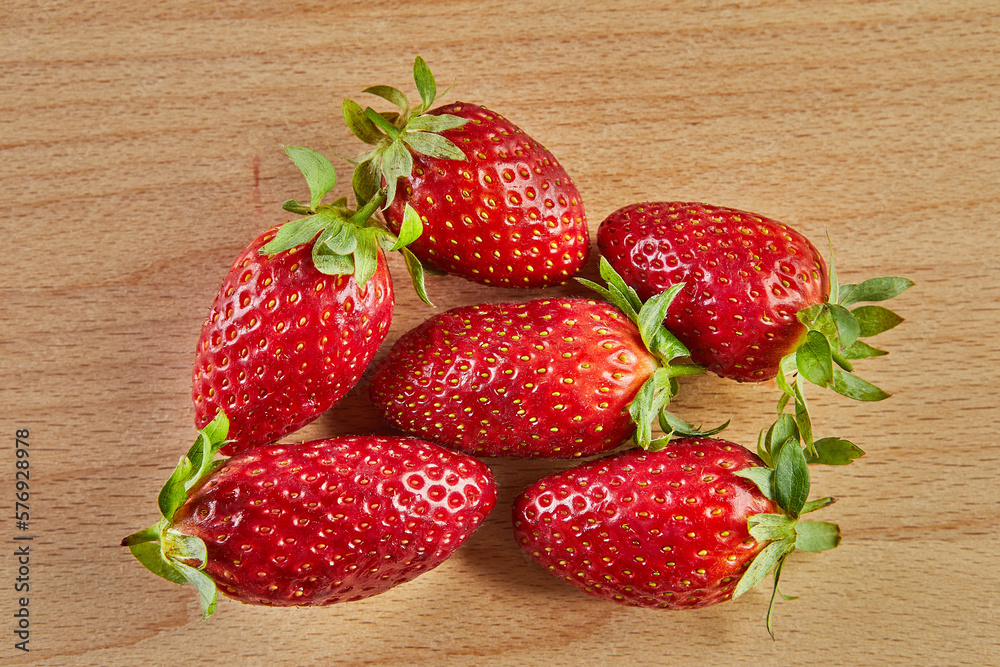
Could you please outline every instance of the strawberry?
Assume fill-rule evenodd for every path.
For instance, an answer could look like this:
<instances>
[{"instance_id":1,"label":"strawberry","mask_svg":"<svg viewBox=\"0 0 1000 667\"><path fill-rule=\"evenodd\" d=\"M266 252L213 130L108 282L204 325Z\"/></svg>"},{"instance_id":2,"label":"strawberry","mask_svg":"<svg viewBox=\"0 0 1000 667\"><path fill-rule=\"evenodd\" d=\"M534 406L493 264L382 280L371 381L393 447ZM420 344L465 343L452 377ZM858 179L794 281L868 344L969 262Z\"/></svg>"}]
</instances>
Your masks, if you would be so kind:
<instances>
[{"instance_id":1,"label":"strawberry","mask_svg":"<svg viewBox=\"0 0 1000 667\"><path fill-rule=\"evenodd\" d=\"M816 248L801 234L779 222L738 210L705 205L669 202L633 204L611 213L598 228L598 243L602 254L630 286L644 299L679 282L687 283L668 312L668 327L689 347L693 361L724 377L752 383L776 376L781 359L801 343L808 330L795 316L803 308L824 303L830 293L826 265Z\"/></svg>"},{"instance_id":2,"label":"strawberry","mask_svg":"<svg viewBox=\"0 0 1000 667\"><path fill-rule=\"evenodd\" d=\"M577 458L613 449L635 434L641 443L650 443L650 418L660 412L676 392L676 377L700 371L696 367L671 365L670 360L688 353L662 326L663 312L673 293L666 293L642 306L640 314L626 301L620 309L608 303L576 298L537 299L521 303L483 304L456 308L432 317L400 338L377 368L369 389L372 400L386 420L404 432L473 454L489 456ZM691 427L673 418L676 431Z\"/></svg>"},{"instance_id":3,"label":"strawberry","mask_svg":"<svg viewBox=\"0 0 1000 667\"><path fill-rule=\"evenodd\" d=\"M808 381L857 400L878 401L890 395L854 374L852 361L887 354L860 339L886 331L903 321L897 314L877 304L848 308L862 301L883 301L894 297L914 284L909 279L894 277L874 278L855 285L839 285L832 264L828 270L818 251L803 235L784 224L756 214L701 203L655 202L629 205L609 214L598 229L598 245L605 260L642 299L679 283L686 284L667 312L666 326L690 349L692 361L726 378L744 382L758 382L775 378L782 391L780 407L793 400L805 441L812 451L811 429L801 381Z\"/></svg>"},{"instance_id":4,"label":"strawberry","mask_svg":"<svg viewBox=\"0 0 1000 667\"><path fill-rule=\"evenodd\" d=\"M356 384L389 330L393 307L393 288L383 254L379 251L376 272L362 287L351 274L330 275L320 272L307 253L296 247L274 255L261 254L260 249L275 238L280 226L258 235L236 258L214 302L198 342L192 388L196 427L204 427L221 409L232 415L234 440L225 448L225 453L270 442L309 423L342 398Z\"/></svg>"},{"instance_id":5,"label":"strawberry","mask_svg":"<svg viewBox=\"0 0 1000 667\"><path fill-rule=\"evenodd\" d=\"M589 236L581 197L570 176L551 152L501 115L478 105L456 103L429 109L438 94L432 73L421 58L415 60L414 77L422 102L412 108L403 93L389 86L376 86L365 90L395 103L401 111L381 114L347 99L344 104L345 121L358 137L375 147L357 159L356 183L366 200L375 196L375 183L383 183L387 204L385 215L390 230L401 235L408 206L413 208L423 232L409 245L414 255L429 267L487 285L507 287L542 287L565 282L580 270L589 257Z\"/></svg>"},{"instance_id":6,"label":"strawberry","mask_svg":"<svg viewBox=\"0 0 1000 667\"><path fill-rule=\"evenodd\" d=\"M627 605L677 610L704 607L735 598L761 581L773 567L777 581L784 558L795 549L815 552L837 546L840 531L833 523L797 521L800 514L832 504L831 497L805 504L809 481L802 449L793 441L782 446L776 469L767 468L759 458L737 444L713 438L680 438L655 453L633 448L550 475L524 490L513 502L514 536L524 552L552 573L593 596Z\"/></svg>"},{"instance_id":7,"label":"strawberry","mask_svg":"<svg viewBox=\"0 0 1000 667\"><path fill-rule=\"evenodd\" d=\"M324 155L307 148L290 146L285 150L305 176L312 197L308 205L290 199L284 209L306 216L272 228L258 236L237 256L215 299L198 341L192 384L196 428L205 426L222 409L232 418L232 440L223 453L272 442L310 422L341 399L355 385L389 331L395 294L383 253L401 249L408 257L405 242L370 219L380 201L368 202L357 211L347 208L346 199L323 205L322 200L336 184L336 172ZM426 300L419 266L411 267L416 291Z\"/></svg>"},{"instance_id":8,"label":"strawberry","mask_svg":"<svg viewBox=\"0 0 1000 667\"><path fill-rule=\"evenodd\" d=\"M496 502L496 486L489 468L474 458L415 439L395 437L343 437L291 445L265 445L247 449L225 461L212 459L226 437L225 414L221 413L202 433L160 494L161 521L122 541L149 570L174 582L193 582L200 592L205 618L214 612L218 590L241 603L275 606L310 606L357 600L381 593L434 568L450 556L484 520Z\"/></svg>"}]
</instances>

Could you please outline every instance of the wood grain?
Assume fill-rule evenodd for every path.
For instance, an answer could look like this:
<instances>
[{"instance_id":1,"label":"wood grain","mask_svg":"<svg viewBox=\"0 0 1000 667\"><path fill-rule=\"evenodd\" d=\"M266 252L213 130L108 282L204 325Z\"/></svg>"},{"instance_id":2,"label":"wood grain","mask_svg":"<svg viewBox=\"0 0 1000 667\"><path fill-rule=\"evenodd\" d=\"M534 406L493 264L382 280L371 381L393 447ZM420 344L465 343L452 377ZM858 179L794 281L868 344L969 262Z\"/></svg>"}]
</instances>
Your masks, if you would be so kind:
<instances>
[{"instance_id":1,"label":"wood grain","mask_svg":"<svg viewBox=\"0 0 1000 667\"><path fill-rule=\"evenodd\" d=\"M998 665L998 467L996 383L1000 232L999 10L993 1L705 1L597 3L464 1L360 2L8 2L0 21L0 210L6 250L0 269L0 370L3 530L0 569L0 662L13 665L117 665L186 663L405 665L880 664ZM281 144L304 144L347 157L362 151L338 117L341 100L376 82L411 88L409 68L416 53L428 60L442 81L456 80L449 98L478 102L500 111L550 148L573 175L587 204L592 233L611 210L640 199L696 199L746 209L786 221L817 240L830 235L843 281L902 274L919 283L894 304L908 322L883 337L891 356L866 363L868 377L896 395L874 406L815 394L815 418L826 431L852 435L869 453L849 468L815 471L814 491L841 498L825 515L844 529L843 547L825 554L796 554L785 569L783 590L802 597L779 605L776 642L764 632L765 592L696 613L658 613L615 606L583 595L523 558L510 536L508 509L514 494L560 462L491 460L501 486L499 508L452 560L424 577L373 599L324 609L269 610L222 601L216 618L201 623L192 591L149 576L117 543L155 517L155 491L193 438L189 372L200 325L232 257L259 231L283 218L280 201L306 193ZM13 649L13 433L31 429L32 510L31 654ZM750 443L766 419L776 391L703 376L686 383L676 408L694 420L734 419L729 438ZM299 434L300 438L383 430L362 388ZM544 292L496 292L452 277L429 283L439 309L485 300L526 299ZM430 314L412 295L400 289L390 341ZM571 285L544 294L577 294Z\"/></svg>"}]
</instances>

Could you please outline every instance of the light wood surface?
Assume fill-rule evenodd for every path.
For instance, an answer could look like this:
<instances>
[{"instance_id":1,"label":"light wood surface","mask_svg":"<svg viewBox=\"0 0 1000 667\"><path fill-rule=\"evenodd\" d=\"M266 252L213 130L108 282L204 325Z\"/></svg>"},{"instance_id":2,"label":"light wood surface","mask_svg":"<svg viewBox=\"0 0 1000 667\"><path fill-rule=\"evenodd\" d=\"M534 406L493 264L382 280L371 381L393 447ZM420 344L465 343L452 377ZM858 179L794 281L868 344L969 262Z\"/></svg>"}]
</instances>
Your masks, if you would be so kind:
<instances>
[{"instance_id":1,"label":"light wood surface","mask_svg":"<svg viewBox=\"0 0 1000 667\"><path fill-rule=\"evenodd\" d=\"M0 14L0 208L5 252L0 268L0 435L0 663L15 665L257 664L436 665L790 665L999 665L997 396L1000 217L1000 11L994 1L652 2L191 2L114 2L4 2ZM453 89L447 99L482 103L502 113L552 150L575 178L587 207L592 236L608 212L639 199L695 199L747 209L791 223L824 247L829 233L844 282L880 275L907 275L918 285L893 303L907 323L881 337L891 356L865 362L866 376L895 395L883 404L861 404L817 391L811 395L818 429L853 437L869 454L849 467L814 471L814 492L841 498L823 516L842 525L844 544L832 553L793 555L784 571L783 590L801 598L778 605L776 642L765 631L766 592L760 588L735 602L688 614L631 609L586 597L524 558L511 538L508 507L516 492L564 462L491 460L501 488L498 508L480 530L441 568L379 597L324 609L270 610L221 600L217 616L202 624L193 591L152 577L117 544L124 535L155 520L155 492L194 437L189 375L199 328L231 259L257 232L284 218L280 201L307 193L280 146L299 143L348 157L363 149L340 121L340 102L370 84L388 83L413 93L409 66L419 53ZM704 377L685 382L676 410L694 420L734 420L727 437L750 445L769 416L777 390ZM15 651L14 433L31 430L31 653ZM361 386L297 438L384 431ZM439 309L481 301L583 292L572 286L534 293L491 290L454 278L433 278L428 285ZM398 294L390 341L431 314L407 289L400 258L392 259Z\"/></svg>"}]
</instances>

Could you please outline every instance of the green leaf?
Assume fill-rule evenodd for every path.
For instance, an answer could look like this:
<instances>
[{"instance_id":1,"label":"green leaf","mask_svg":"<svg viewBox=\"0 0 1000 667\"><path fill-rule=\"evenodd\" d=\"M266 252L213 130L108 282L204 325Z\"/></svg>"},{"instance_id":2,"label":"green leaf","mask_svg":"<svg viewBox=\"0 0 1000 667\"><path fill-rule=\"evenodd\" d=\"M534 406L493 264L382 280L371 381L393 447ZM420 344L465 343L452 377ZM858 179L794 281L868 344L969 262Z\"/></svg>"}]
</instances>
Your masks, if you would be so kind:
<instances>
[{"instance_id":1,"label":"green leaf","mask_svg":"<svg viewBox=\"0 0 1000 667\"><path fill-rule=\"evenodd\" d=\"M163 517L170 520L176 511L186 501L186 493L185 484L194 469L192 463L186 456L182 456L170 477L160 491L158 497L158 505Z\"/></svg>"},{"instance_id":2,"label":"green leaf","mask_svg":"<svg viewBox=\"0 0 1000 667\"><path fill-rule=\"evenodd\" d=\"M424 267L418 258L407 248L403 247L401 250L414 289L419 298L428 305L434 307L427 294L424 279Z\"/></svg>"},{"instance_id":3,"label":"green leaf","mask_svg":"<svg viewBox=\"0 0 1000 667\"><path fill-rule=\"evenodd\" d=\"M161 530L167 524L165 519L154 525L130 535L122 540L121 545L126 547L150 542L158 542L161 537Z\"/></svg>"},{"instance_id":4,"label":"green leaf","mask_svg":"<svg viewBox=\"0 0 1000 667\"><path fill-rule=\"evenodd\" d=\"M814 452L813 432L810 414L803 389L803 380L800 375L797 379L795 387L795 402L794 406L795 414L795 420L801 441L809 453Z\"/></svg>"},{"instance_id":5,"label":"green leaf","mask_svg":"<svg viewBox=\"0 0 1000 667\"><path fill-rule=\"evenodd\" d=\"M681 419L664 409L660 411L658 418L661 429L668 434L673 434L696 437L705 437L714 435L719 433L726 429L730 424L730 420L709 429L705 429L700 425L696 426Z\"/></svg>"},{"instance_id":6,"label":"green leaf","mask_svg":"<svg viewBox=\"0 0 1000 667\"><path fill-rule=\"evenodd\" d=\"M789 440L798 438L798 431L796 423L793 417L787 414L781 414L778 418L769 428L765 437L764 446L767 452L773 457L778 454L782 445Z\"/></svg>"},{"instance_id":7,"label":"green leaf","mask_svg":"<svg viewBox=\"0 0 1000 667\"><path fill-rule=\"evenodd\" d=\"M637 428L635 436L636 445L647 450L651 442L651 423L666 406L669 402L670 397L669 384L669 372L664 368L658 368L642 385L629 406L629 412Z\"/></svg>"},{"instance_id":8,"label":"green leaf","mask_svg":"<svg viewBox=\"0 0 1000 667\"><path fill-rule=\"evenodd\" d=\"M822 314L826 311L825 304L815 304L815 305L804 308L797 312L796 316L808 329L813 329L815 324L819 319Z\"/></svg>"},{"instance_id":9,"label":"green leaf","mask_svg":"<svg viewBox=\"0 0 1000 667\"><path fill-rule=\"evenodd\" d=\"M230 427L230 421L225 412L220 410L209 424L206 425L201 431L208 440L212 447L217 451L226 441Z\"/></svg>"},{"instance_id":10,"label":"green leaf","mask_svg":"<svg viewBox=\"0 0 1000 667\"><path fill-rule=\"evenodd\" d=\"M356 167L352 175L352 186L358 206L362 207L367 203L374 199L378 192L381 184L381 178L378 172L373 157L359 163Z\"/></svg>"},{"instance_id":11,"label":"green leaf","mask_svg":"<svg viewBox=\"0 0 1000 667\"><path fill-rule=\"evenodd\" d=\"M418 131L438 133L464 126L471 120L450 114L430 115L426 114L414 117L408 122L405 129L409 132L416 132Z\"/></svg>"},{"instance_id":12,"label":"green leaf","mask_svg":"<svg viewBox=\"0 0 1000 667\"><path fill-rule=\"evenodd\" d=\"M409 104L408 100L403 92L391 86L379 85L366 88L363 92L377 96L388 101L398 107L403 115L409 111Z\"/></svg>"},{"instance_id":13,"label":"green leaf","mask_svg":"<svg viewBox=\"0 0 1000 667\"><path fill-rule=\"evenodd\" d=\"M904 321L904 319L891 310L880 305L866 305L855 308L852 313L859 323L859 336L864 337L871 337L892 329Z\"/></svg>"},{"instance_id":14,"label":"green leaf","mask_svg":"<svg viewBox=\"0 0 1000 667\"><path fill-rule=\"evenodd\" d=\"M159 542L145 542L129 546L130 552L146 569L156 575L174 583L183 584L187 581L186 577L171 563L164 560Z\"/></svg>"},{"instance_id":15,"label":"green leaf","mask_svg":"<svg viewBox=\"0 0 1000 667\"><path fill-rule=\"evenodd\" d=\"M375 145L385 136L369 118L365 114L364 110L353 100L345 99L342 105L342 114L347 125L354 135L364 142L371 145Z\"/></svg>"},{"instance_id":16,"label":"green leaf","mask_svg":"<svg viewBox=\"0 0 1000 667\"><path fill-rule=\"evenodd\" d=\"M815 307L819 309L814 316L812 315L808 318L803 318L803 312L812 311L813 306L798 313L799 319L806 325L809 330L821 333L827 340L832 352L836 352L840 347L840 331L829 304L825 303Z\"/></svg>"},{"instance_id":17,"label":"green leaf","mask_svg":"<svg viewBox=\"0 0 1000 667\"><path fill-rule=\"evenodd\" d=\"M329 160L319 152L307 147L297 146L286 146L285 151L302 173L306 180L311 194L310 204L311 210L316 210L325 196L336 186L336 174L333 166Z\"/></svg>"},{"instance_id":18,"label":"green leaf","mask_svg":"<svg viewBox=\"0 0 1000 667\"><path fill-rule=\"evenodd\" d=\"M777 385L784 395L779 401L778 410L778 414L782 413L789 398L794 398L795 392L788 381L789 367L795 370L797 362L797 352L793 352L783 357L779 365L778 372L775 379Z\"/></svg>"},{"instance_id":19,"label":"green leaf","mask_svg":"<svg viewBox=\"0 0 1000 667\"><path fill-rule=\"evenodd\" d=\"M407 203L404 208L404 213L396 243L391 248L392 251L397 251L413 242L422 235L423 227L421 217L411 205Z\"/></svg>"},{"instance_id":20,"label":"green leaf","mask_svg":"<svg viewBox=\"0 0 1000 667\"><path fill-rule=\"evenodd\" d=\"M357 247L358 227L342 219L338 219L326 229L316 242L314 248L319 247L321 253L341 255L350 255L354 253Z\"/></svg>"},{"instance_id":21,"label":"green leaf","mask_svg":"<svg viewBox=\"0 0 1000 667\"><path fill-rule=\"evenodd\" d=\"M198 434L194 443L189 449L187 455L188 460L197 468L192 468L200 471L207 466L214 454L212 446L212 442L208 434L207 435L204 429L198 431ZM198 477L194 473L189 478ZM220 411L220 414L225 414Z\"/></svg>"},{"instance_id":22,"label":"green leaf","mask_svg":"<svg viewBox=\"0 0 1000 667\"><path fill-rule=\"evenodd\" d=\"M324 246L315 245L313 249L312 260L314 265L321 273L334 276L345 275L352 275L355 271L354 258L350 255L337 254L323 248Z\"/></svg>"},{"instance_id":23,"label":"green leaf","mask_svg":"<svg viewBox=\"0 0 1000 667\"><path fill-rule=\"evenodd\" d=\"M689 356L690 352L664 325L669 307L679 292L684 287L684 283L671 286L665 291L653 296L644 303L638 311L636 323L643 341L649 351L662 360L668 361L676 358Z\"/></svg>"},{"instance_id":24,"label":"green leaf","mask_svg":"<svg viewBox=\"0 0 1000 667\"><path fill-rule=\"evenodd\" d=\"M766 616L766 628L769 635L773 641L774 637L773 619L776 600L777 596L780 592L779 583L784 562L788 555L794 548L793 547L780 557L774 569L774 574L772 591ZM795 598L786 596L782 594L783 599L797 599Z\"/></svg>"},{"instance_id":25,"label":"green leaf","mask_svg":"<svg viewBox=\"0 0 1000 667\"><path fill-rule=\"evenodd\" d=\"M758 542L772 542L783 540L796 534L796 520L784 514L777 514L765 513L752 516L748 519L748 527L751 536Z\"/></svg>"},{"instance_id":26,"label":"green leaf","mask_svg":"<svg viewBox=\"0 0 1000 667\"><path fill-rule=\"evenodd\" d=\"M585 287L597 293L604 299L617 307L628 315L634 321L633 317L635 314L634 310L631 316L627 310L623 308L612 300L616 295L606 288L588 279L576 277L576 281Z\"/></svg>"},{"instance_id":27,"label":"green leaf","mask_svg":"<svg viewBox=\"0 0 1000 667\"><path fill-rule=\"evenodd\" d=\"M167 530L162 534L161 549L165 558L172 562L179 560L195 560L203 567L208 559L207 546L201 538L171 530Z\"/></svg>"},{"instance_id":28,"label":"green leaf","mask_svg":"<svg viewBox=\"0 0 1000 667\"><path fill-rule=\"evenodd\" d=\"M158 505L162 516L169 521L180 506L187 500L187 490L212 469L212 460L225 443L229 428L229 421L225 413L220 411L209 424L200 430L194 443L185 456L181 457L171 475L160 491L158 497Z\"/></svg>"},{"instance_id":29,"label":"green leaf","mask_svg":"<svg viewBox=\"0 0 1000 667\"><path fill-rule=\"evenodd\" d=\"M282 206L283 210L299 215L306 216L311 215L313 212L308 205L301 204L297 199L290 199L283 202Z\"/></svg>"},{"instance_id":30,"label":"green leaf","mask_svg":"<svg viewBox=\"0 0 1000 667\"><path fill-rule=\"evenodd\" d=\"M463 161L467 159L463 151L450 140L439 134L424 132L407 132L402 135L402 141L419 153L436 158Z\"/></svg>"},{"instance_id":31,"label":"green leaf","mask_svg":"<svg viewBox=\"0 0 1000 667\"><path fill-rule=\"evenodd\" d=\"M864 451L856 445L849 441L833 437L827 437L814 442L815 454L807 456L807 462L811 464L828 465L848 465L855 459L864 455Z\"/></svg>"},{"instance_id":32,"label":"green leaf","mask_svg":"<svg viewBox=\"0 0 1000 667\"><path fill-rule=\"evenodd\" d=\"M198 592L203 614L203 620L207 620L214 612L217 604L217 588L215 583L205 574L199 570L180 562L174 562L173 565L183 576L187 581L195 586Z\"/></svg>"},{"instance_id":33,"label":"green leaf","mask_svg":"<svg viewBox=\"0 0 1000 667\"><path fill-rule=\"evenodd\" d=\"M260 254L267 255L273 255L310 242L325 226L329 224L332 212L327 210L308 217L292 220L281 225L274 237L260 249Z\"/></svg>"},{"instance_id":34,"label":"green leaf","mask_svg":"<svg viewBox=\"0 0 1000 667\"><path fill-rule=\"evenodd\" d=\"M844 357L851 360L857 360L886 355L888 352L881 350L870 345L858 339L856 342L844 351Z\"/></svg>"},{"instance_id":35,"label":"green leaf","mask_svg":"<svg viewBox=\"0 0 1000 667\"><path fill-rule=\"evenodd\" d=\"M828 279L830 286L830 293L828 301L834 303L838 303L839 296L841 288L835 266L834 256L832 240L830 238L828 233L827 238L829 250L828 254L829 260L827 264L828 268Z\"/></svg>"},{"instance_id":36,"label":"green leaf","mask_svg":"<svg viewBox=\"0 0 1000 667\"><path fill-rule=\"evenodd\" d=\"M915 283L909 279L898 277L883 277L866 280L856 285L841 285L839 304L846 307L861 302L874 302L888 300L897 296L914 285Z\"/></svg>"},{"instance_id":37,"label":"green leaf","mask_svg":"<svg viewBox=\"0 0 1000 667\"><path fill-rule=\"evenodd\" d=\"M774 500L774 471L770 468L757 466L753 466L738 471L733 474L744 478L754 483L763 495L770 500Z\"/></svg>"},{"instance_id":38,"label":"green leaf","mask_svg":"<svg viewBox=\"0 0 1000 667\"><path fill-rule=\"evenodd\" d=\"M774 464L775 471L774 478L775 500L780 507L793 517L797 517L808 497L810 486L810 479L808 467L804 453L800 446L794 441L788 443L776 454Z\"/></svg>"},{"instance_id":39,"label":"green leaf","mask_svg":"<svg viewBox=\"0 0 1000 667\"><path fill-rule=\"evenodd\" d=\"M376 240L383 253L387 253L396 251L395 246L399 239L387 229L377 228L372 228L377 230L375 236Z\"/></svg>"},{"instance_id":40,"label":"green leaf","mask_svg":"<svg viewBox=\"0 0 1000 667\"><path fill-rule=\"evenodd\" d=\"M732 599L737 598L760 583L767 575L778 564L781 559L795 548L795 537L790 537L783 540L769 544L756 556L739 581L733 592Z\"/></svg>"},{"instance_id":41,"label":"green leaf","mask_svg":"<svg viewBox=\"0 0 1000 667\"><path fill-rule=\"evenodd\" d=\"M800 513L800 515L816 511L824 508L836 502L836 499L831 497L822 498L807 502L803 507Z\"/></svg>"},{"instance_id":42,"label":"green leaf","mask_svg":"<svg viewBox=\"0 0 1000 667\"><path fill-rule=\"evenodd\" d=\"M779 398L776 411L778 415L779 414L783 413L789 401L792 397L787 393L783 393Z\"/></svg>"},{"instance_id":43,"label":"green leaf","mask_svg":"<svg viewBox=\"0 0 1000 667\"><path fill-rule=\"evenodd\" d=\"M761 430L758 435L757 444L757 456L763 461L766 466L771 467L772 465L772 458L770 453L765 446L765 434L763 430Z\"/></svg>"},{"instance_id":44,"label":"green leaf","mask_svg":"<svg viewBox=\"0 0 1000 667\"><path fill-rule=\"evenodd\" d=\"M855 400L866 401L879 401L888 398L890 394L855 375L835 368L834 373L833 390L840 394Z\"/></svg>"},{"instance_id":45,"label":"green leaf","mask_svg":"<svg viewBox=\"0 0 1000 667\"><path fill-rule=\"evenodd\" d=\"M634 289L626 283L622 277L615 270L605 257L601 257L599 263L599 269L601 277L607 284L610 289L619 293L627 303L627 307L618 306L629 315L633 314L637 315L644 304ZM634 322L636 317L632 317Z\"/></svg>"},{"instance_id":46,"label":"green leaf","mask_svg":"<svg viewBox=\"0 0 1000 667\"><path fill-rule=\"evenodd\" d=\"M841 540L840 530L837 524L827 522L811 521L800 521L794 526L797 536L795 544L797 549L808 552L818 552L832 549L838 546Z\"/></svg>"},{"instance_id":47,"label":"green leaf","mask_svg":"<svg viewBox=\"0 0 1000 667\"><path fill-rule=\"evenodd\" d=\"M354 276L359 287L364 286L377 270L379 249L376 234L370 233L372 229L362 229L357 235L357 247L353 254L355 271Z\"/></svg>"},{"instance_id":48,"label":"green leaf","mask_svg":"<svg viewBox=\"0 0 1000 667\"><path fill-rule=\"evenodd\" d=\"M644 447L645 451L653 453L661 451L672 441L672 433L659 438L653 439Z\"/></svg>"},{"instance_id":49,"label":"green leaf","mask_svg":"<svg viewBox=\"0 0 1000 667\"><path fill-rule=\"evenodd\" d=\"M436 83L433 75L430 69L424 60L419 56L417 56L414 63L413 70L414 79L417 89L422 101L422 106L421 111L429 109L437 95Z\"/></svg>"},{"instance_id":50,"label":"green leaf","mask_svg":"<svg viewBox=\"0 0 1000 667\"><path fill-rule=\"evenodd\" d=\"M833 372L833 364L830 343L824 335L811 329L807 334L806 338L796 351L796 365L799 373L809 381L823 387L828 386L832 380Z\"/></svg>"},{"instance_id":51,"label":"green leaf","mask_svg":"<svg viewBox=\"0 0 1000 667\"><path fill-rule=\"evenodd\" d=\"M839 340L839 346L848 347L854 343L858 337L860 330L859 323L854 314L842 306L833 303L827 305L832 320L836 328Z\"/></svg>"},{"instance_id":52,"label":"green leaf","mask_svg":"<svg viewBox=\"0 0 1000 667\"><path fill-rule=\"evenodd\" d=\"M211 471L214 458L225 441L223 437L222 442L213 442L202 430L195 443L189 451L187 458L192 464L194 471L189 476L184 485L185 494L198 483L201 479Z\"/></svg>"},{"instance_id":53,"label":"green leaf","mask_svg":"<svg viewBox=\"0 0 1000 667\"><path fill-rule=\"evenodd\" d=\"M394 201L398 178L410 177L413 167L412 155L402 142L396 141L388 146L382 155L379 170L386 183L386 208Z\"/></svg>"},{"instance_id":54,"label":"green leaf","mask_svg":"<svg viewBox=\"0 0 1000 667\"><path fill-rule=\"evenodd\" d=\"M780 369L786 377L793 375L796 371L795 356L794 352L783 356L779 363Z\"/></svg>"}]
</instances>

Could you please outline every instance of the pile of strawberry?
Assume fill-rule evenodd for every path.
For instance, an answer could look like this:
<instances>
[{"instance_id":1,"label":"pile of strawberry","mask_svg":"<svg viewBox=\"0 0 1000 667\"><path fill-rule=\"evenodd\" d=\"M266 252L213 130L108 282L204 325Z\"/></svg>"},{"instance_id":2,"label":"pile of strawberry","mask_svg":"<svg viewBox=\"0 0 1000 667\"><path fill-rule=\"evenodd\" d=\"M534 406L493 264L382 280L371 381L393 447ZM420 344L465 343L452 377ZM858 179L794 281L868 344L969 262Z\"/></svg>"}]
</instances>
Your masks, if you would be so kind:
<instances>
[{"instance_id":1,"label":"pile of strawberry","mask_svg":"<svg viewBox=\"0 0 1000 667\"><path fill-rule=\"evenodd\" d=\"M348 127L371 148L352 162L355 209L344 199L323 203L336 184L335 168L322 154L304 147L285 148L308 182L310 202L285 201L284 209L302 216L263 232L236 258L209 312L196 351L192 393L198 437L158 495L160 521L122 541L143 565L164 578L198 588L205 618L214 611L218 591L248 604L322 605L371 597L443 563L480 526L496 504L496 482L481 457L595 457L538 481L518 495L513 508L513 534L525 553L556 576L592 595L629 605L677 609L702 607L737 597L774 573L768 629L783 563L792 551L820 551L838 546L838 526L801 517L832 503L832 498L809 499L809 464L845 465L864 453L847 439L816 436L805 396L810 383L865 402L889 396L853 373L854 361L886 354L865 341L903 321L880 303L912 285L903 278L880 278L844 286L810 241L787 225L752 213L698 203L651 202L628 205L609 215L597 230L602 285L580 279L596 296L468 305L434 315L397 340L370 380L369 397L388 423L406 435L342 437L296 444L276 442L331 409L360 379L389 332L395 295L385 253L402 252L417 295L429 305L424 272L447 273L497 287L547 287L572 280L590 257L590 238L580 194L557 158L511 122L484 107L461 103L431 108L437 96L434 76L419 57L413 73L420 100L415 106L396 88L379 85L365 90L399 109L381 113L346 99L342 111ZM780 393L775 420L762 429L755 452L715 436L727 425L702 430L667 411L683 377L708 371L741 382L774 381Z\"/></svg>"}]
</instances>

